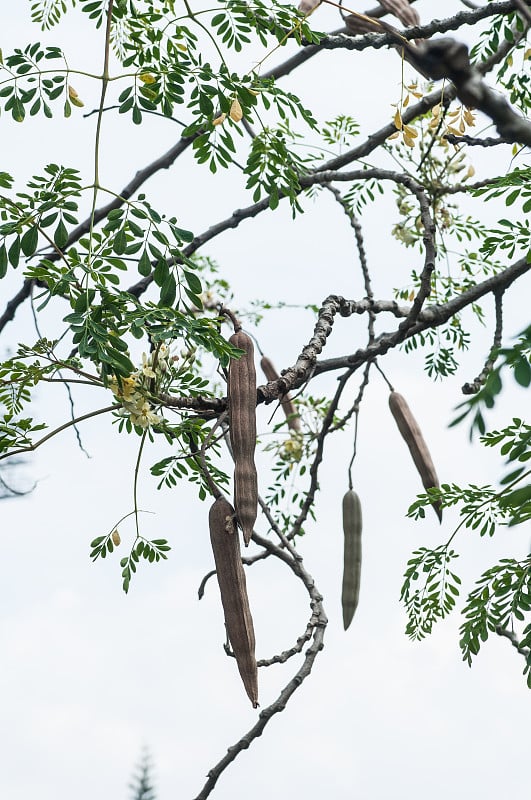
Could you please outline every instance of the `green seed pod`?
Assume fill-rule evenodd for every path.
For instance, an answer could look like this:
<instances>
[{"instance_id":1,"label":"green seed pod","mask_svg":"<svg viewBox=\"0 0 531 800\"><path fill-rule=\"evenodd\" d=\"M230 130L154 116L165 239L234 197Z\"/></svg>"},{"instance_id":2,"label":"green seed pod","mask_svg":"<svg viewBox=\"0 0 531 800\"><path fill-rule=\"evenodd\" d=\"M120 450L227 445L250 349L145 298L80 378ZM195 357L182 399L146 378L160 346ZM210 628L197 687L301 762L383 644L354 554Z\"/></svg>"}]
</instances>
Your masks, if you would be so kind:
<instances>
[{"instance_id":1,"label":"green seed pod","mask_svg":"<svg viewBox=\"0 0 531 800\"><path fill-rule=\"evenodd\" d=\"M358 604L359 597L362 553L362 544L361 540L362 528L362 514L360 500L356 492L351 489L344 495L342 504L343 516L344 546L344 564L342 588L342 604L344 629L347 630L352 620Z\"/></svg>"}]
</instances>

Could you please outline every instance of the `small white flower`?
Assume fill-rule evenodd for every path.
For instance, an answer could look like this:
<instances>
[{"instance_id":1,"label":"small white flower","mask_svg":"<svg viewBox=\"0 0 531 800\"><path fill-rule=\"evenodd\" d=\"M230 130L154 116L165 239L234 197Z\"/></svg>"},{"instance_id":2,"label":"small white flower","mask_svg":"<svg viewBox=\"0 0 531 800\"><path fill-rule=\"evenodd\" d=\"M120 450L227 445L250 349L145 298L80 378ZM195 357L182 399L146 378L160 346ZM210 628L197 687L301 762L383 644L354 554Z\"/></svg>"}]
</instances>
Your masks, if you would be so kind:
<instances>
[{"instance_id":1,"label":"small white flower","mask_svg":"<svg viewBox=\"0 0 531 800\"><path fill-rule=\"evenodd\" d=\"M153 412L148 402L144 401L138 409L138 407L130 413L130 418L134 425L138 426L145 429L152 425L162 422L162 417L161 417Z\"/></svg>"},{"instance_id":2,"label":"small white flower","mask_svg":"<svg viewBox=\"0 0 531 800\"><path fill-rule=\"evenodd\" d=\"M149 378L154 379L156 376L154 371L152 367L152 357L143 352L142 355L142 366L141 370L143 375Z\"/></svg>"}]
</instances>

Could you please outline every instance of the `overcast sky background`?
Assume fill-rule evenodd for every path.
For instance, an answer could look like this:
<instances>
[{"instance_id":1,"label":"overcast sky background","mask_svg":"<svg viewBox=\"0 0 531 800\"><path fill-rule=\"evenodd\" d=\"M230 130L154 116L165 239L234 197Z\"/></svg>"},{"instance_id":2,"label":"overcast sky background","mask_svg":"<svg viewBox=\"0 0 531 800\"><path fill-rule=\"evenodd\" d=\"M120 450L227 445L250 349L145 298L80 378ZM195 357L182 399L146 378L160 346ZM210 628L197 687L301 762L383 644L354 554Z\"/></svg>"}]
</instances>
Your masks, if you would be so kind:
<instances>
[{"instance_id":1,"label":"overcast sky background","mask_svg":"<svg viewBox=\"0 0 531 800\"><path fill-rule=\"evenodd\" d=\"M207 508L186 485L158 492L148 466L169 453L160 442L146 454L140 496L145 536L168 538L173 549L167 562L138 570L127 598L121 590L119 560L133 534L132 524L119 527L125 543L115 556L92 565L88 545L131 510L136 437L119 437L109 418L90 420L81 431L90 460L77 448L72 430L54 439L27 461L25 476L39 484L29 497L1 502L0 617L0 796L12 800L83 800L128 798L126 785L145 745L152 754L158 800L195 797L207 772L256 720L233 663L223 653L224 630L217 586L211 581L200 603L196 587L213 564L208 535ZM340 603L342 556L341 499L346 489L353 430L327 444L314 524L301 544L306 566L324 595L329 627L312 675L248 751L221 777L213 796L220 800L251 794L255 800L286 797L380 800L446 800L451 797L522 796L528 784L529 694L521 673L525 663L507 641L493 636L470 669L462 662L458 645L459 614L440 624L425 642L411 644L404 634L405 616L398 599L404 566L413 548L445 542L459 520L449 509L440 528L433 513L419 524L403 517L421 486L406 448L389 416L386 385L374 375L363 403L354 480L364 508L364 548L360 605L349 632L343 632ZM331 292L358 299L364 295L351 228L331 199L322 197L293 223L286 204L219 237L201 252L214 256L233 285L236 308L248 307L253 298L316 305ZM422 355L391 351L382 364L398 390L405 394L424 430L442 482L495 483L504 467L496 453L469 443L464 427L447 429L463 383L479 374L493 331L470 322L475 344L455 376L434 384L422 370ZM324 52L282 83L303 97L322 122L342 112L356 117L366 134L386 123L399 96L400 62L394 51L372 53ZM58 110L54 120L28 119L20 126L7 113L0 118L1 169L12 173L21 183L52 161L78 167L91 180L94 116L85 120L77 109L66 122ZM156 208L176 215L181 226L197 233L249 202L238 172L211 177L187 152L171 170L157 175L143 189ZM289 648L304 630L310 613L306 594L287 569L268 558L247 572L259 659ZM180 133L175 123L147 118L140 128L111 112L103 118L102 181L117 192L144 165L170 147ZM30 3L18 2L0 10L3 54L34 40L65 47L71 67L99 72L104 38L79 11L69 14L59 28L45 34L30 24ZM397 218L392 194L362 220L376 297L387 299L421 258L392 240L390 230ZM501 556L523 557L528 551L530 530L501 529L492 541L463 531L457 543L462 556L456 566L466 588ZM314 329L310 311L273 312L257 331L261 347L281 369L292 364ZM507 292L505 342L528 325L529 278ZM325 356L354 351L365 341L365 319L337 320ZM528 410L529 397L507 380L506 390L488 420L491 429ZM271 703L298 667L294 660L259 672L261 707ZM68 417L66 394L57 387L36 392L36 414L59 426ZM2 348L33 337L30 308L22 307L2 338ZM478 178L509 168L510 150L473 154ZM88 110L97 104L99 84L78 76L71 80ZM416 3L424 22L441 15L440 3L428 0ZM0 288L1 308L17 289L21 277L15 273ZM340 24L332 9L322 9L315 26L331 30ZM325 376L311 383L314 396L332 391L335 379ZM92 396L77 396L78 414L94 408ZM51 337L60 329L52 313L42 323ZM259 408L259 430L266 432L271 409ZM455 13L463 4L448 1L443 15ZM344 409L358 390L355 383L345 399ZM380 317L378 331L392 324ZM270 64L291 53L286 47Z\"/></svg>"}]
</instances>

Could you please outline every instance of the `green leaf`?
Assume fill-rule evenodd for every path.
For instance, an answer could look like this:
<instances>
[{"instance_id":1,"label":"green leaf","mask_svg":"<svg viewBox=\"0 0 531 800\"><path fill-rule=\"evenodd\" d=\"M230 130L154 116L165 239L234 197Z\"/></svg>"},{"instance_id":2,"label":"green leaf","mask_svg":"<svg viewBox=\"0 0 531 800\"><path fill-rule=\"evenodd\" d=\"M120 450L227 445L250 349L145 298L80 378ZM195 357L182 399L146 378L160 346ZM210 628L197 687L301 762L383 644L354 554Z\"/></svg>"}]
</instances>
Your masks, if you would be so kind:
<instances>
[{"instance_id":1,"label":"green leaf","mask_svg":"<svg viewBox=\"0 0 531 800\"><path fill-rule=\"evenodd\" d=\"M526 486L518 488L501 497L499 503L502 508L510 507L513 508L517 508L531 501L531 483Z\"/></svg>"},{"instance_id":2,"label":"green leaf","mask_svg":"<svg viewBox=\"0 0 531 800\"><path fill-rule=\"evenodd\" d=\"M148 254L145 248L138 263L138 271L142 276L146 276L150 275L151 271L151 262Z\"/></svg>"},{"instance_id":3,"label":"green leaf","mask_svg":"<svg viewBox=\"0 0 531 800\"><path fill-rule=\"evenodd\" d=\"M14 268L18 266L20 254L21 244L20 236L18 234L15 239L12 243L8 251L8 255L9 261Z\"/></svg>"},{"instance_id":4,"label":"green leaf","mask_svg":"<svg viewBox=\"0 0 531 800\"><path fill-rule=\"evenodd\" d=\"M159 306L171 307L174 305L176 297L176 283L174 275L169 272L163 283L161 288Z\"/></svg>"},{"instance_id":5,"label":"green leaf","mask_svg":"<svg viewBox=\"0 0 531 800\"><path fill-rule=\"evenodd\" d=\"M25 115L25 110L23 104L19 98L15 97L12 106L12 116L15 121L20 122L24 121Z\"/></svg>"},{"instance_id":6,"label":"green leaf","mask_svg":"<svg viewBox=\"0 0 531 800\"><path fill-rule=\"evenodd\" d=\"M524 357L520 357L517 362L514 368L514 375L515 379L519 384L525 388L529 387L531 380L531 366L528 360Z\"/></svg>"},{"instance_id":7,"label":"green leaf","mask_svg":"<svg viewBox=\"0 0 531 800\"><path fill-rule=\"evenodd\" d=\"M119 374L125 377L129 376L134 369L134 368L129 358L114 348L108 348L108 357L110 362Z\"/></svg>"},{"instance_id":8,"label":"green leaf","mask_svg":"<svg viewBox=\"0 0 531 800\"><path fill-rule=\"evenodd\" d=\"M38 239L38 226L31 226L22 237L21 242L21 248L25 256L29 257L33 255L37 247Z\"/></svg>"},{"instance_id":9,"label":"green leaf","mask_svg":"<svg viewBox=\"0 0 531 800\"><path fill-rule=\"evenodd\" d=\"M189 290L185 287L185 292L188 297L191 301L194 306L200 309L204 308L203 307L203 304L201 298Z\"/></svg>"},{"instance_id":10,"label":"green leaf","mask_svg":"<svg viewBox=\"0 0 531 800\"><path fill-rule=\"evenodd\" d=\"M54 242L59 249L61 249L67 244L68 238L68 232L66 227L61 219L54 233Z\"/></svg>"},{"instance_id":11,"label":"green leaf","mask_svg":"<svg viewBox=\"0 0 531 800\"><path fill-rule=\"evenodd\" d=\"M6 275L8 264L8 259L5 244L2 244L0 248L0 280Z\"/></svg>"},{"instance_id":12,"label":"green leaf","mask_svg":"<svg viewBox=\"0 0 531 800\"><path fill-rule=\"evenodd\" d=\"M187 282L189 288L192 293L197 294L201 294L202 290L202 285L200 280L197 275L187 270L183 270L183 274Z\"/></svg>"},{"instance_id":13,"label":"green leaf","mask_svg":"<svg viewBox=\"0 0 531 800\"><path fill-rule=\"evenodd\" d=\"M127 238L125 230L122 227L117 233L114 239L113 244L113 249L116 254L121 255L124 253L127 247Z\"/></svg>"},{"instance_id":14,"label":"green leaf","mask_svg":"<svg viewBox=\"0 0 531 800\"><path fill-rule=\"evenodd\" d=\"M193 241L194 237L193 232L183 229L174 226L173 228L175 235L179 237L183 242L189 243Z\"/></svg>"}]
</instances>

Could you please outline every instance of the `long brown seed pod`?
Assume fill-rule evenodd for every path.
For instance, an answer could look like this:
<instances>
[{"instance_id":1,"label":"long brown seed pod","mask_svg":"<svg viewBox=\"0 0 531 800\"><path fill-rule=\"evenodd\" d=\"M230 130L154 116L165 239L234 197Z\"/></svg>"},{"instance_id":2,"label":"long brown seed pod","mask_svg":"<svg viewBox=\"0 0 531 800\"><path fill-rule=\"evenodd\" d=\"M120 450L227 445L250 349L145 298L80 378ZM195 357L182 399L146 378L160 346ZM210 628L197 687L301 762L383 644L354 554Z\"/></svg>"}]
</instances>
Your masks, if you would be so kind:
<instances>
[{"instance_id":1,"label":"long brown seed pod","mask_svg":"<svg viewBox=\"0 0 531 800\"><path fill-rule=\"evenodd\" d=\"M210 535L223 608L227 633L246 692L255 708L258 704L258 686L254 631L247 593L245 573L242 566L239 539L234 520L234 508L222 495L212 505L209 514Z\"/></svg>"},{"instance_id":2,"label":"long brown seed pod","mask_svg":"<svg viewBox=\"0 0 531 800\"><path fill-rule=\"evenodd\" d=\"M344 541L344 564L342 588L342 605L344 629L347 630L352 620L357 607L359 599L362 553L362 515L360 499L356 492L351 489L344 495L342 504Z\"/></svg>"},{"instance_id":3,"label":"long brown seed pod","mask_svg":"<svg viewBox=\"0 0 531 800\"><path fill-rule=\"evenodd\" d=\"M439 481L429 450L419 427L404 397L397 392L391 391L389 398L389 407L401 434L407 444L416 467L421 477L423 485L426 490L439 487ZM432 505L441 523L442 521L442 509L439 501L433 501Z\"/></svg>"},{"instance_id":4,"label":"long brown seed pod","mask_svg":"<svg viewBox=\"0 0 531 800\"><path fill-rule=\"evenodd\" d=\"M229 432L235 465L234 486L234 500L237 520L242 528L245 544L249 544L257 514L258 496L256 467L254 461L254 454L256 443L256 374L254 362L254 350L252 339L240 329L230 337L229 343L245 352L239 359L232 359L229 365L227 390L229 415Z\"/></svg>"},{"instance_id":5,"label":"long brown seed pod","mask_svg":"<svg viewBox=\"0 0 531 800\"><path fill-rule=\"evenodd\" d=\"M288 427L293 430L299 433L301 429L300 418L297 412L294 404L289 393L287 393L280 402L287 420ZM279 379L280 377L273 364L267 356L262 356L260 364L262 369L268 381L274 381Z\"/></svg>"}]
</instances>

